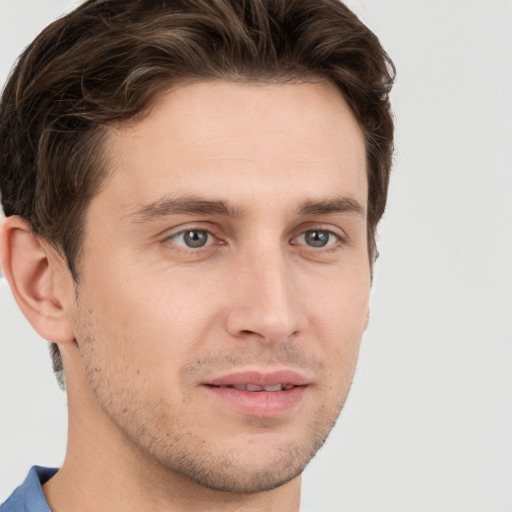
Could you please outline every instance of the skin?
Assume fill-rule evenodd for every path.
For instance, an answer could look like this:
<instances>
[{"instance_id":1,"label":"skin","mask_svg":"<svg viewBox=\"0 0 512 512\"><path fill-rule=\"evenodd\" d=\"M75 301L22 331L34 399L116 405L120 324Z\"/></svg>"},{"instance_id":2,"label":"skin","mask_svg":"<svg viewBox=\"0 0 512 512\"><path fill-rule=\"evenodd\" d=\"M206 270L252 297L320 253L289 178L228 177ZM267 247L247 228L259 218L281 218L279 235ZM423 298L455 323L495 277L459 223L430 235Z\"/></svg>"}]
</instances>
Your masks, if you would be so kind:
<instances>
[{"instance_id":1,"label":"skin","mask_svg":"<svg viewBox=\"0 0 512 512\"><path fill-rule=\"evenodd\" d=\"M355 369L361 337L367 325L370 276L366 231L367 188L364 137L343 97L326 82L264 85L208 82L181 86L158 96L144 120L108 128L106 146L109 174L101 191L91 200L86 219L86 233L79 265L80 284L75 285L64 262L18 218L6 219L3 228L3 265L19 304L40 335L61 345L68 391L69 431L67 455L61 470L43 488L52 510L193 511L265 510L298 511L300 496L300 473L330 432L345 401ZM219 398L204 384L237 371L264 373L291 369L308 381L298 402L278 414L244 413ZM184 231L207 241L203 247L188 247ZM202 212L197 211L197 200L210 202ZM320 237L327 245L312 245Z\"/></svg>"}]
</instances>

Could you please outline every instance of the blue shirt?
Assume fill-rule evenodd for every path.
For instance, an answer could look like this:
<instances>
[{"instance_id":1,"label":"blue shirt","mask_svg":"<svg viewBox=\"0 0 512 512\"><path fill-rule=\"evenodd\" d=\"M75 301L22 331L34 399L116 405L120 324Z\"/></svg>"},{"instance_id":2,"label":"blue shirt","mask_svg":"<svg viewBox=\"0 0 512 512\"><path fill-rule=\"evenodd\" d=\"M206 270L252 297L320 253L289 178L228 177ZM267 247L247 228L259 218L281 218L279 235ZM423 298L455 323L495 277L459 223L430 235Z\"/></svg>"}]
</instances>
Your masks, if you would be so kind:
<instances>
[{"instance_id":1,"label":"blue shirt","mask_svg":"<svg viewBox=\"0 0 512 512\"><path fill-rule=\"evenodd\" d=\"M56 468L48 468L37 466L33 466L30 470L23 484L16 489L11 495L0 507L0 512L51 512L42 490L42 485L58 472Z\"/></svg>"}]
</instances>

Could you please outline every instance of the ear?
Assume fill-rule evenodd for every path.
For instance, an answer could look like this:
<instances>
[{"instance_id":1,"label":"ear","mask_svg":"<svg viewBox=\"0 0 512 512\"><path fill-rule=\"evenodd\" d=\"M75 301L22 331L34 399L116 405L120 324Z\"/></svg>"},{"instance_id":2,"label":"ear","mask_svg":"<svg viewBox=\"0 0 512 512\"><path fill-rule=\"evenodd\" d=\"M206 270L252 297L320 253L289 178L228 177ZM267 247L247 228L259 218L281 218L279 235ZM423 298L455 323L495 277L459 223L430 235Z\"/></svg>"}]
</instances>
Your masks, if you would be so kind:
<instances>
[{"instance_id":1,"label":"ear","mask_svg":"<svg viewBox=\"0 0 512 512\"><path fill-rule=\"evenodd\" d=\"M74 335L69 313L63 306L64 289L57 290L55 286L54 272L64 272L64 265L58 266L56 258L50 260L43 245L33 234L27 222L17 216L10 216L3 220L0 233L0 259L3 272L8 281L15 299L22 312L37 332L46 340L58 343L64 343L73 341Z\"/></svg>"}]
</instances>

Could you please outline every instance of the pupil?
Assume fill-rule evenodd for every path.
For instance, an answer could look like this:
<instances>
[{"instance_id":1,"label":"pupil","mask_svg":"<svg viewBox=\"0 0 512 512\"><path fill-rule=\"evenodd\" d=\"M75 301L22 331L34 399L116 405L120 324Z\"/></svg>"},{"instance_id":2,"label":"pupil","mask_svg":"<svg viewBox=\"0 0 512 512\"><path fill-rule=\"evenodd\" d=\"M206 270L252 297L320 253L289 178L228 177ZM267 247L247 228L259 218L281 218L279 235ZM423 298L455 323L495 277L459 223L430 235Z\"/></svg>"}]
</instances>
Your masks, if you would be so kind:
<instances>
[{"instance_id":1,"label":"pupil","mask_svg":"<svg viewBox=\"0 0 512 512\"><path fill-rule=\"evenodd\" d=\"M328 242L329 238L329 233L325 231L320 231L314 230L316 231L311 231L307 232L305 236L307 241L308 245L315 247L321 247L325 246Z\"/></svg>"},{"instance_id":2,"label":"pupil","mask_svg":"<svg viewBox=\"0 0 512 512\"><path fill-rule=\"evenodd\" d=\"M187 246L192 248L196 248L201 247L205 245L207 240L207 233L204 231L189 231L184 234L184 240Z\"/></svg>"}]
</instances>

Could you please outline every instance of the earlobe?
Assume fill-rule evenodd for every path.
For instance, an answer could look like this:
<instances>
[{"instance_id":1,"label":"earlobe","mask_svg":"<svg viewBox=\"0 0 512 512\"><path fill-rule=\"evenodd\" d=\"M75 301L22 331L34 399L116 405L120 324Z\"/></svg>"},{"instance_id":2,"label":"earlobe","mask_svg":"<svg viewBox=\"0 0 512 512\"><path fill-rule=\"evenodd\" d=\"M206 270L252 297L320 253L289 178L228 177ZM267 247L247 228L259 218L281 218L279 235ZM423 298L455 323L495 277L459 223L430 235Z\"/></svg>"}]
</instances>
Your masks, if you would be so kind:
<instances>
[{"instance_id":1,"label":"earlobe","mask_svg":"<svg viewBox=\"0 0 512 512\"><path fill-rule=\"evenodd\" d=\"M44 339L58 343L74 341L73 331L68 312L63 305L62 301L55 289L54 270L42 244L33 234L28 223L18 216L11 216L3 220L0 235L0 253L2 270L10 286L15 299L23 313L34 328Z\"/></svg>"}]
</instances>

